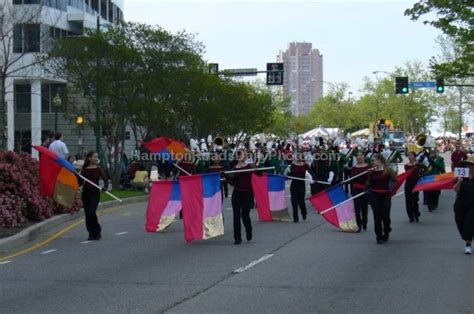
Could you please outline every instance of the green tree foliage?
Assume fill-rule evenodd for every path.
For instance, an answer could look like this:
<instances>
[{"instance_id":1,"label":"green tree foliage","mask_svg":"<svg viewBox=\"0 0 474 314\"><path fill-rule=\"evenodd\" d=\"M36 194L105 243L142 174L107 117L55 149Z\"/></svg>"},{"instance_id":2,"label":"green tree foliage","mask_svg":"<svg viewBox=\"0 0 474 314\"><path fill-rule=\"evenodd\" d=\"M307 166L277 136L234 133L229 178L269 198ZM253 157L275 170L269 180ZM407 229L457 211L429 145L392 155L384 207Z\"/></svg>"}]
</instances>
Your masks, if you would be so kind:
<instances>
[{"instance_id":1,"label":"green tree foliage","mask_svg":"<svg viewBox=\"0 0 474 314\"><path fill-rule=\"evenodd\" d=\"M229 136L241 132L249 134L256 133L269 127L273 121L274 101L269 91L252 85L223 78L207 73L205 63L202 58L203 45L195 40L193 36L184 32L173 34L161 28L137 23L129 23L111 27L106 32L90 32L84 37L68 38L57 43L45 62L47 68L56 75L64 77L70 84L69 88L77 94L86 96L69 97L69 106L66 116L72 120L78 113L84 115L89 126L94 127L97 123L95 116L97 104L100 109L100 126L105 144L114 185L116 186L120 177L121 149L124 145L125 131L126 126L130 125L136 138L140 141L146 141L158 136L174 137L186 141L191 137L204 137L210 134Z\"/></svg>"},{"instance_id":2,"label":"green tree foliage","mask_svg":"<svg viewBox=\"0 0 474 314\"><path fill-rule=\"evenodd\" d=\"M459 47L458 54L454 60L440 60L436 58L431 58L431 67L438 76L446 78L459 78L472 77L474 73L474 16L473 9L474 5L472 0L458 0L454 1L440 0L421 0L405 11L405 15L409 16L413 20L419 20L422 16L426 18L423 22L441 30L445 34L451 37Z\"/></svg>"}]
</instances>

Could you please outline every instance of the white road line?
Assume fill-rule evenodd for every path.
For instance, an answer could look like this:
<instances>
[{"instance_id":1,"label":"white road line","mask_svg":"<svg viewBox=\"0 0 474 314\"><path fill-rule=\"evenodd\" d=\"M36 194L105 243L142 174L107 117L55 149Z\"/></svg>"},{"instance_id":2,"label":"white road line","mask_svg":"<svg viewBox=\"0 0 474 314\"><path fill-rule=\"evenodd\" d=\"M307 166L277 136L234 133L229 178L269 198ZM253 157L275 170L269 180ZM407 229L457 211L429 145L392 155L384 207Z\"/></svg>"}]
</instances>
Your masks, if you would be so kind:
<instances>
[{"instance_id":1,"label":"white road line","mask_svg":"<svg viewBox=\"0 0 474 314\"><path fill-rule=\"evenodd\" d=\"M86 244L91 242L93 241L89 241L87 240L80 243L82 244Z\"/></svg>"},{"instance_id":2,"label":"white road line","mask_svg":"<svg viewBox=\"0 0 474 314\"><path fill-rule=\"evenodd\" d=\"M52 249L50 250L44 251L39 254L44 255L52 253L58 250L56 249Z\"/></svg>"},{"instance_id":3,"label":"white road line","mask_svg":"<svg viewBox=\"0 0 474 314\"><path fill-rule=\"evenodd\" d=\"M123 231L125 232L116 233L116 236L120 236L126 234L128 234L128 231Z\"/></svg>"},{"instance_id":4,"label":"white road line","mask_svg":"<svg viewBox=\"0 0 474 314\"><path fill-rule=\"evenodd\" d=\"M9 260L1 262L0 261L0 265L3 265L11 263L11 261L7 261Z\"/></svg>"},{"instance_id":5,"label":"white road line","mask_svg":"<svg viewBox=\"0 0 474 314\"><path fill-rule=\"evenodd\" d=\"M257 260L253 261L245 266L242 267L233 271L233 273L241 273L255 266L260 263L261 263L266 260L272 257L275 254L268 254L264 256Z\"/></svg>"},{"instance_id":6,"label":"white road line","mask_svg":"<svg viewBox=\"0 0 474 314\"><path fill-rule=\"evenodd\" d=\"M286 195L286 198L290 198L292 196L290 195Z\"/></svg>"},{"instance_id":7,"label":"white road line","mask_svg":"<svg viewBox=\"0 0 474 314\"><path fill-rule=\"evenodd\" d=\"M232 207L228 208L225 209L229 211L232 210Z\"/></svg>"}]
</instances>

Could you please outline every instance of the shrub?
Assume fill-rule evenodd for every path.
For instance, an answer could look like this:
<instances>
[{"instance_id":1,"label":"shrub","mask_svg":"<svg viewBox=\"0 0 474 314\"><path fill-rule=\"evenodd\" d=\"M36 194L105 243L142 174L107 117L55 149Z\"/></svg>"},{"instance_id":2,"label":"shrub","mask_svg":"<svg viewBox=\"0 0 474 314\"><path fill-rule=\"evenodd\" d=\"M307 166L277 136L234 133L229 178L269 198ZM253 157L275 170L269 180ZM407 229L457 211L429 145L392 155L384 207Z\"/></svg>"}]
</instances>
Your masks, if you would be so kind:
<instances>
[{"instance_id":1,"label":"shrub","mask_svg":"<svg viewBox=\"0 0 474 314\"><path fill-rule=\"evenodd\" d=\"M0 227L21 227L26 221L40 221L48 218L56 214L76 212L81 206L79 196L76 199L75 205L71 208L66 208L58 204L51 197L45 197L40 194L39 181L39 162L27 154L23 153L20 154L8 151L9 152L0 152Z\"/></svg>"}]
</instances>

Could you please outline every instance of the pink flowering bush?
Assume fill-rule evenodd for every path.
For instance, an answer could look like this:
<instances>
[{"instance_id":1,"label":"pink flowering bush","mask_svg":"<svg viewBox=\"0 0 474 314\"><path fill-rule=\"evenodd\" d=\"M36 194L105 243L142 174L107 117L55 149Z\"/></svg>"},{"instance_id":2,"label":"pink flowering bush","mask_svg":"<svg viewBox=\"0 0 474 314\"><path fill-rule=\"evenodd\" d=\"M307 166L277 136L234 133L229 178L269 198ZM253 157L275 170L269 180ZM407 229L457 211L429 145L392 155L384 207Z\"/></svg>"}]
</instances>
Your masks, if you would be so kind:
<instances>
[{"instance_id":1,"label":"pink flowering bush","mask_svg":"<svg viewBox=\"0 0 474 314\"><path fill-rule=\"evenodd\" d=\"M80 199L78 195L75 204L72 208L66 208L58 204L51 198L40 195L39 180L39 162L27 154L11 152L0 152L0 227L21 227L26 221L40 221L49 218L55 214L75 212L81 207Z\"/></svg>"}]
</instances>

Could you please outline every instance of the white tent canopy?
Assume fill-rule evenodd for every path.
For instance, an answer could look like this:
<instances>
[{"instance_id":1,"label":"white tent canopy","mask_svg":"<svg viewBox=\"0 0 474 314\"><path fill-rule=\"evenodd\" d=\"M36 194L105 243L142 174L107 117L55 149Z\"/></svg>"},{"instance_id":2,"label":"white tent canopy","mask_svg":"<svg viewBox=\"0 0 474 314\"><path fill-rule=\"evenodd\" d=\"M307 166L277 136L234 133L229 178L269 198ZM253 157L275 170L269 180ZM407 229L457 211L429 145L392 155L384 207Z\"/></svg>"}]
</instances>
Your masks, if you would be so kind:
<instances>
[{"instance_id":1,"label":"white tent canopy","mask_svg":"<svg viewBox=\"0 0 474 314\"><path fill-rule=\"evenodd\" d=\"M368 136L370 135L370 131L369 128L364 128L366 129L362 129L355 132L350 135L354 137L361 136Z\"/></svg>"},{"instance_id":2,"label":"white tent canopy","mask_svg":"<svg viewBox=\"0 0 474 314\"><path fill-rule=\"evenodd\" d=\"M431 136L433 136L435 138L447 137L448 138L457 138L458 136L457 134L447 131L446 132L434 131L435 132L431 132Z\"/></svg>"},{"instance_id":3,"label":"white tent canopy","mask_svg":"<svg viewBox=\"0 0 474 314\"><path fill-rule=\"evenodd\" d=\"M312 136L319 137L326 137L338 134L339 133L339 129L337 128L327 128L320 126L307 132L303 134L300 134L299 137L306 138L311 138Z\"/></svg>"}]
</instances>

